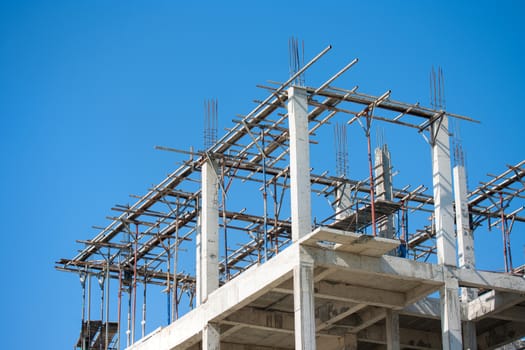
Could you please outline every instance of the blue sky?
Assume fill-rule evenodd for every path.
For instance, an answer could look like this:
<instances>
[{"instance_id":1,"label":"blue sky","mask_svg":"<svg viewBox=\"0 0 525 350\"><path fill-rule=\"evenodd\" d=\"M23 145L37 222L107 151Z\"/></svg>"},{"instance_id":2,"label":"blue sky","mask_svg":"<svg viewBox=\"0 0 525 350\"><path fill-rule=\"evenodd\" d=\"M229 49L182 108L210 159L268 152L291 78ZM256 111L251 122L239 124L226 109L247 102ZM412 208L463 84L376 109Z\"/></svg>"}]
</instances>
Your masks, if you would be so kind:
<instances>
[{"instance_id":1,"label":"blue sky","mask_svg":"<svg viewBox=\"0 0 525 350\"><path fill-rule=\"evenodd\" d=\"M525 119L522 112L525 47L523 20L525 7L522 1L475 2L439 1L345 1L330 4L310 1L219 2L131 1L5 1L0 1L0 191L0 209L3 232L0 293L0 338L7 349L58 349L71 348L80 330L80 285L76 276L54 271L54 261L62 257L72 257L79 246L74 240L91 238L95 233L91 225L104 225L113 204L133 202L129 194L140 195L176 167L180 157L154 150L155 144L187 149L202 146L202 101L207 98L219 98L219 130L231 125L231 119L252 109L253 99L266 97L255 85L270 80L284 81L288 76L288 38L294 35L305 41L307 60L330 43L335 49L306 77L307 85L319 84L356 56L361 61L336 84L350 88L357 83L362 91L378 95L391 88L393 99L429 105L428 76L432 65L440 65L445 70L447 110L481 120L481 124L461 124L462 142L467 152L470 188L484 179L487 172L496 174L523 159ZM486 244L477 252L489 260L486 267L501 268L500 235L486 232ZM399 153L392 156L401 168L410 159ZM425 147L419 135L414 144L404 143L398 148ZM513 252L518 262L524 263L522 243ZM396 134L385 134L387 142L395 143ZM522 234L517 226L514 235Z\"/></svg>"}]
</instances>

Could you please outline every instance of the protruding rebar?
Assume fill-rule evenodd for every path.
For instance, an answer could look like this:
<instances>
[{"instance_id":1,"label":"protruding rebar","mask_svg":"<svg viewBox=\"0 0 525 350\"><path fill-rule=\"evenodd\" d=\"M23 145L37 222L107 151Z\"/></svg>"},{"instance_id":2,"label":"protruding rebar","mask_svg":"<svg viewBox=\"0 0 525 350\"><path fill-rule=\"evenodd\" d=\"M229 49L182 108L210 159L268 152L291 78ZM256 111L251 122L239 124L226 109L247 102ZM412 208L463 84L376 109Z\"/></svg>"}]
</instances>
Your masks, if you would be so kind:
<instances>
[{"instance_id":1,"label":"protruding rebar","mask_svg":"<svg viewBox=\"0 0 525 350\"><path fill-rule=\"evenodd\" d=\"M300 71L301 67L304 63L304 41L299 42L299 39L292 36L289 40L289 58L290 76L294 76L298 72ZM304 73L297 75L293 82L296 86L304 86L305 84Z\"/></svg>"},{"instance_id":2,"label":"protruding rebar","mask_svg":"<svg viewBox=\"0 0 525 350\"><path fill-rule=\"evenodd\" d=\"M334 138L336 153L336 175L341 177L347 178L348 174L348 149L347 132L347 128L346 124L336 123L334 126Z\"/></svg>"},{"instance_id":3,"label":"protruding rebar","mask_svg":"<svg viewBox=\"0 0 525 350\"><path fill-rule=\"evenodd\" d=\"M204 101L204 145L205 149L211 148L217 141L218 115L218 99L211 99Z\"/></svg>"}]
</instances>

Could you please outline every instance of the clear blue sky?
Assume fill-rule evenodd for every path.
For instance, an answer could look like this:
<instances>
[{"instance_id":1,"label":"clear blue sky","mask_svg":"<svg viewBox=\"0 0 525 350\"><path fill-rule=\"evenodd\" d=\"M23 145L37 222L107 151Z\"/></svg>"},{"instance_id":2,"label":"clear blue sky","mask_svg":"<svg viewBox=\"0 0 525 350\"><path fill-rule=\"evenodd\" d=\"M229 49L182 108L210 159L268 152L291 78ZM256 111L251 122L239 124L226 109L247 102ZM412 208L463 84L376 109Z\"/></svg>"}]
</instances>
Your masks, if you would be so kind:
<instances>
[{"instance_id":1,"label":"clear blue sky","mask_svg":"<svg viewBox=\"0 0 525 350\"><path fill-rule=\"evenodd\" d=\"M76 276L54 271L54 261L62 257L72 257L79 247L75 240L93 237L92 225L104 225L113 204L133 202L128 194L143 194L151 184L156 183L177 166L174 155L153 150L154 144L186 148L202 146L202 101L215 96L220 102L220 128L228 127L237 114L247 113L253 106L252 99L265 97L255 86L268 80L285 80L288 76L288 38L293 35L305 40L307 60L330 43L335 47L315 72L305 77L311 85L321 82L356 56L361 62L337 84L349 87L359 83L362 91L378 95L391 88L395 99L429 105L428 74L432 65L441 65L445 70L447 110L480 120L482 124L462 124L463 145L467 151L470 187L485 179L485 172L498 173L524 158L525 119L523 113L525 66L525 4L521 1L366 1L343 1L333 4L309 1L263 1L257 6L245 1L184 4L176 1L0 1L0 213L3 239L0 260L0 337L4 349L71 349L80 331L80 285ZM494 261L493 265L502 268L501 252L488 244L483 253ZM523 243L512 253L523 263ZM500 244L500 235L488 232L486 236ZM393 141L396 135L388 134L387 141ZM403 155L393 155L402 164Z\"/></svg>"}]
</instances>

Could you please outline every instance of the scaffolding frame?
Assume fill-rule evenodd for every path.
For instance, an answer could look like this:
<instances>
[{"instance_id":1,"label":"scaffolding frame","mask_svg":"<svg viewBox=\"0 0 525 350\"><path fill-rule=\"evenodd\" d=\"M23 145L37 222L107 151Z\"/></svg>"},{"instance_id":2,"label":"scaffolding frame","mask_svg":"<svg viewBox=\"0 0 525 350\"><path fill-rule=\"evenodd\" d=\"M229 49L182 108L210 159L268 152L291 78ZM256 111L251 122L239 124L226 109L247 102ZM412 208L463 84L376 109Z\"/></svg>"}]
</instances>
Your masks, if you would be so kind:
<instances>
[{"instance_id":1,"label":"scaffolding frame","mask_svg":"<svg viewBox=\"0 0 525 350\"><path fill-rule=\"evenodd\" d=\"M73 272L85 277L105 276L104 284L116 279L119 284L119 311L118 330L113 330L114 324L107 319L100 324L101 329L111 329L118 338L116 348L121 346L121 292L127 293L133 305L128 313L128 345L135 340L134 331L138 313L136 305L137 283L164 286L167 294L168 323L178 318L183 294L187 295L189 308L193 307L195 295L195 278L178 258L181 245L192 243L199 228L201 190L199 174L204 163L211 161L221 184L222 202L220 226L226 238L237 235L245 239L239 247L225 245L220 263L221 283L225 283L252 266L271 258L284 249L291 241L291 219L282 213L283 205L290 184L289 150L286 103L288 99L287 88L326 53L331 49L330 45L300 69L295 69L290 79L283 83L270 82L270 86L258 86L270 93L251 112L237 120L222 138L215 140L215 135L207 135L207 149L197 152L158 147L188 155L189 159L144 195L136 197L136 202L130 206L117 205L110 209L116 213L108 218L112 221L91 240L77 241L85 246L76 256L56 261L56 268L62 271ZM385 122L413 129L422 134L429 133L430 143L433 138L432 125L444 116L471 122L477 122L468 117L422 106L418 103L407 103L390 99L390 92L377 96L360 92L357 87L346 89L332 85L335 80L358 62L356 58L318 87L303 86L309 104L308 123L310 135L329 123L335 115L345 115L348 124L359 123L369 130L371 121ZM361 180L350 179L345 176L332 176L325 172L318 174L312 172L310 178L312 193L328 198L332 197L341 184L348 186L353 194L353 214L342 220L337 221L334 214L313 223L313 228L325 226L364 233L371 226L373 233L378 220L389 215L405 216L415 212L432 213L433 199L425 187L393 189L393 202L374 200L374 176ZM515 222L525 222L525 217L519 215L525 206L511 207L513 201L525 199L524 192L525 161L521 161L468 193L468 205L472 218L471 226L473 230L487 220L489 227L502 226L506 272L523 273L521 267L514 270L509 260L510 232ZM263 194L264 214L253 213L243 209L229 210L225 202L233 181L257 185ZM436 251L434 224L418 228L402 233L413 260L425 260ZM98 341L98 346L108 349L110 341ZM211 108L216 115L216 100Z\"/></svg>"}]
</instances>

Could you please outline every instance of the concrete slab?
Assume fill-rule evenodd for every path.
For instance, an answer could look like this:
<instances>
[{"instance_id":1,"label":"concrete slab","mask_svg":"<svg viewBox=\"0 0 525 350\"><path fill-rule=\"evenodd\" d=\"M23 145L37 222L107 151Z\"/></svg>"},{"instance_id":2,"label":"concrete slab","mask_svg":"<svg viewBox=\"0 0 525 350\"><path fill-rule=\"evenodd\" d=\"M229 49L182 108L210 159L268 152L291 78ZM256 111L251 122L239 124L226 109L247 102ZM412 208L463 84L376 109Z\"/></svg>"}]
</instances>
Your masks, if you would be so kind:
<instances>
[{"instance_id":1,"label":"concrete slab","mask_svg":"<svg viewBox=\"0 0 525 350\"><path fill-rule=\"evenodd\" d=\"M381 256L395 249L399 246L400 242L396 240L345 231L327 227L320 227L315 230L300 240L300 244L308 246L331 250L363 255L368 256Z\"/></svg>"}]
</instances>

